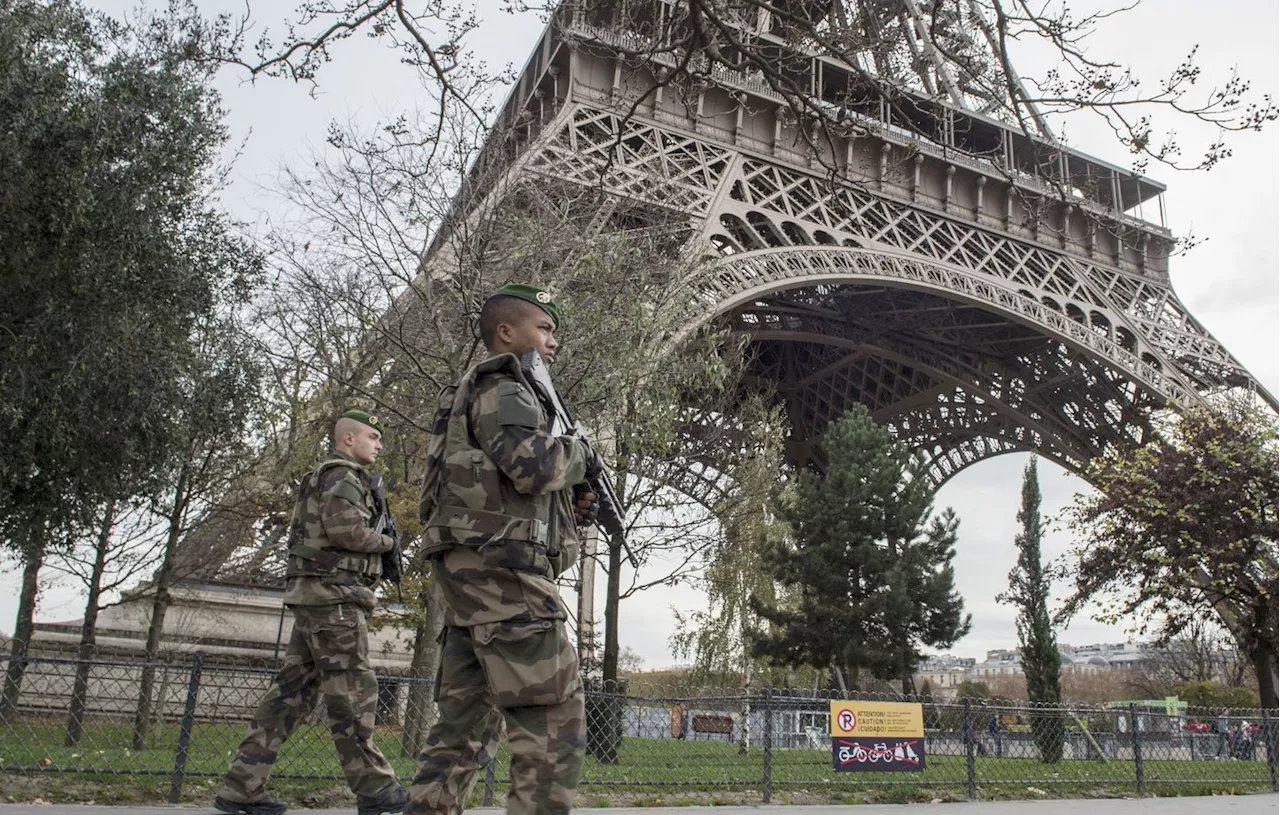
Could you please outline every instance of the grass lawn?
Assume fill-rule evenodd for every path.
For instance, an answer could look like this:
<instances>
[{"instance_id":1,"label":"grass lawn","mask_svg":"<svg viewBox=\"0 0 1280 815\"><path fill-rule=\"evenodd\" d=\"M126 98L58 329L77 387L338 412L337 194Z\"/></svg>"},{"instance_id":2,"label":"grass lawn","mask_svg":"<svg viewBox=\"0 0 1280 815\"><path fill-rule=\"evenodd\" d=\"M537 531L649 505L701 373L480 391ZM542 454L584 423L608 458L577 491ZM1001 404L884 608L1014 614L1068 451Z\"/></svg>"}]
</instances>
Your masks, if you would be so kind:
<instances>
[{"instance_id":1,"label":"grass lawn","mask_svg":"<svg viewBox=\"0 0 1280 815\"><path fill-rule=\"evenodd\" d=\"M65 747L62 720L15 721L0 734L0 796L27 801L39 796L49 800L147 803L167 799L179 735L176 724L156 729L149 750L133 751L128 723L88 723L79 747ZM588 755L580 787L581 806L656 803L759 803L762 797L764 752L758 745L742 756L734 743L627 738L621 745L617 764L605 765ZM778 749L772 753L772 789L774 801L796 803L964 799L969 795L966 757L927 755L926 770L916 773L835 773L827 751ZM979 798L1102 797L1137 794L1135 767L1131 760L1065 760L1049 766L1031 758L975 758L976 791ZM308 725L299 729L283 748L271 786L282 797L310 805L340 804L349 800L326 727ZM1254 792L1272 789L1266 761L1227 762L1146 760L1143 768L1147 794L1163 795ZM207 802L243 734L242 724L197 724L192 733L182 797L185 801ZM403 780L412 778L416 762L402 751L398 732L389 729L378 732L377 741ZM502 802L509 755L503 748L494 768L496 801ZM477 797L485 787L483 777L477 785Z\"/></svg>"}]
</instances>

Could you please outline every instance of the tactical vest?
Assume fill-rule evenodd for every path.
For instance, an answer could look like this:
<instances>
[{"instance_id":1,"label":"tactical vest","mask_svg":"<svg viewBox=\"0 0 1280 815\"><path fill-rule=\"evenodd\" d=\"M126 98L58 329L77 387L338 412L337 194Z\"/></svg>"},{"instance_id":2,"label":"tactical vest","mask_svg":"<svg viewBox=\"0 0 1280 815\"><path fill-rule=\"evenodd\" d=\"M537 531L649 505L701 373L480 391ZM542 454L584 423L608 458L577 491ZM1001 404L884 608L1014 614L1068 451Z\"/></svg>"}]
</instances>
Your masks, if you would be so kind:
<instances>
[{"instance_id":1,"label":"tactical vest","mask_svg":"<svg viewBox=\"0 0 1280 815\"><path fill-rule=\"evenodd\" d=\"M357 552L333 546L323 534L321 515L322 510L320 485L324 473L332 467L346 467L359 472L359 465L346 459L336 458L321 462L313 471L303 478L290 525L286 577L309 576L329 578L328 582L340 585L367 585L376 581L381 574L381 555Z\"/></svg>"},{"instance_id":2,"label":"tactical vest","mask_svg":"<svg viewBox=\"0 0 1280 815\"><path fill-rule=\"evenodd\" d=\"M477 445L471 433L469 411L479 377L492 373L505 373L533 392L514 355L506 354L486 359L468 371L456 386L445 387L440 393L427 452L427 467L418 511L424 526L421 556L429 558L441 555L456 546L480 548L501 541L519 541L554 552L557 546L553 518L553 495L520 495L508 486L504 489L502 473L484 450Z\"/></svg>"}]
</instances>

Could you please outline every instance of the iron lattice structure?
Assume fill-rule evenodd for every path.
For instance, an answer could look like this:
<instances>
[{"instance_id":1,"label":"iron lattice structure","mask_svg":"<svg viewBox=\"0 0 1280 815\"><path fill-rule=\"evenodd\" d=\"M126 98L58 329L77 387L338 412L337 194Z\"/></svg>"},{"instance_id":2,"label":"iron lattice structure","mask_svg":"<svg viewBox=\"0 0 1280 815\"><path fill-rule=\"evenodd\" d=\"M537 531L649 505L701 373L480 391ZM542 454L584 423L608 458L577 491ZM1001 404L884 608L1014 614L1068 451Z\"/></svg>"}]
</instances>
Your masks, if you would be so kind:
<instances>
[{"instance_id":1,"label":"iron lattice structure","mask_svg":"<svg viewBox=\"0 0 1280 815\"><path fill-rule=\"evenodd\" d=\"M795 85L812 89L811 102L833 113L822 127L796 114L796 99L763 77L726 71L711 61L662 47L660 20L677 17L681 6L660 1L596 9L564 6L548 26L506 104L496 134L476 163L474 188L459 200L455 217L464 218L513 189L569 181L687 218L695 236L687 251L712 255L715 268L689 291L689 328L720 319L749 337L755 376L773 386L784 400L792 429L787 454L797 465L812 460L814 440L828 421L859 401L929 460L931 477L939 485L971 463L1014 450L1034 451L1076 471L1109 448L1142 443L1153 411L1199 404L1212 391L1244 387L1276 401L1183 307L1169 284L1170 231L1140 216L1159 202L1163 186L1015 127L1003 73L958 71L912 34L922 12L913 0L848 4L843 16L901 34L893 48L869 48L863 65L778 38ZM863 79L868 69L912 66L913 86L892 96ZM755 40L769 41L768 20L759 21ZM682 63L689 81L671 80ZM976 49L981 39L969 35L964 48Z\"/></svg>"}]
</instances>

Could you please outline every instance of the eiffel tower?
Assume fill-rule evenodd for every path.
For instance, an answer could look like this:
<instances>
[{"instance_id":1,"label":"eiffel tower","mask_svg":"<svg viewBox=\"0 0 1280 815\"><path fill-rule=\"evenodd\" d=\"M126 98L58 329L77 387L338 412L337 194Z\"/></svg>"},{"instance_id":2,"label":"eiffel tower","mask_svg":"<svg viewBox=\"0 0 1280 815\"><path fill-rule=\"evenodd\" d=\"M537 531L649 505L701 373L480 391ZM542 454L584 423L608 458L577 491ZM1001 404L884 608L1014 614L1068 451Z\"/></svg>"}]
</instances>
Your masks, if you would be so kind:
<instances>
[{"instance_id":1,"label":"eiffel tower","mask_svg":"<svg viewBox=\"0 0 1280 815\"><path fill-rule=\"evenodd\" d=\"M495 134L480 155L473 177L494 179L457 201L455 218L463 219L522 182L555 179L680 214L694 230L688 251L713 255L715 268L690 299L688 329L716 320L749 338L753 376L776 387L790 423L786 454L797 465L811 460L822 427L857 401L927 459L930 477L938 486L969 465L1003 453L1031 450L1077 472L1103 451L1140 444L1150 435L1152 412L1196 406L1217 390L1252 389L1275 408L1276 400L1188 312L1170 287L1168 270L1174 237L1163 224L1162 184L1058 144L1034 108L1027 128L1012 119L1009 97L998 92L1022 81L993 57L994 37L974 0L967 0L969 26L953 21L947 50L976 55L962 71L924 34L933 10L930 0L874 0L802 4L819 32L825 16L856 21L878 44L842 59L786 33L759 7L727 24L778 63L792 88L804 88L801 106L828 119L821 131L797 109L797 97L763 74L731 70L701 54L663 47L665 35L689 8L679 1L649 0L588 6L565 4L552 16L501 110ZM593 574L582 574L580 619L584 657L591 653ZM893 83L866 81L893 73ZM438 237L426 261L445 244Z\"/></svg>"}]
</instances>

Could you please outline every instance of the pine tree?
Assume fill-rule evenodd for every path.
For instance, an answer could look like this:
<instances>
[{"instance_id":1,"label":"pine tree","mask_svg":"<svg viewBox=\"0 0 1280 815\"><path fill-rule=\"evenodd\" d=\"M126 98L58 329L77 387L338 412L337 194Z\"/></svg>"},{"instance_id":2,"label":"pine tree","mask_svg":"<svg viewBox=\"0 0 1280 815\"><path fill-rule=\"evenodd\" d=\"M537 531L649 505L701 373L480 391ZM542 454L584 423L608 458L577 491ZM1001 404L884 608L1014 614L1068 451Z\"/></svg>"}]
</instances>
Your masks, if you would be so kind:
<instances>
[{"instance_id":1,"label":"pine tree","mask_svg":"<svg viewBox=\"0 0 1280 815\"><path fill-rule=\"evenodd\" d=\"M924 646L949 647L969 630L970 621L955 590L952 566L958 521L949 510L931 521L932 488L916 460L859 405L828 426L821 445L826 464L822 472L802 472L778 510L792 528L792 540L772 546L765 554L765 565L792 602L778 607L753 598L753 609L771 625L768 633L757 633L752 651L778 664L832 669L841 691L856 686L863 671L878 679L908 679L916 669Z\"/></svg>"},{"instance_id":2,"label":"pine tree","mask_svg":"<svg viewBox=\"0 0 1280 815\"><path fill-rule=\"evenodd\" d=\"M1009 574L1009 590L998 597L999 601L1015 606L1018 610L1016 626L1020 647L1020 656L1030 702L1055 703L1061 702L1060 674L1061 660L1048 609L1049 581L1041 561L1042 520L1040 511L1041 499L1036 460L1033 456L1024 473L1020 508L1017 517L1022 529L1014 539L1019 551L1018 563ZM1061 759L1063 748L1063 727L1057 717L1047 712L1031 716L1032 732L1043 762L1054 763Z\"/></svg>"}]
</instances>

